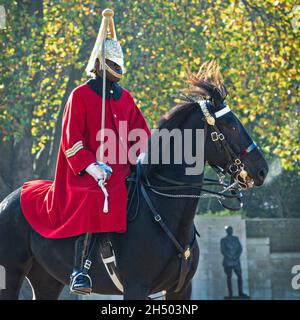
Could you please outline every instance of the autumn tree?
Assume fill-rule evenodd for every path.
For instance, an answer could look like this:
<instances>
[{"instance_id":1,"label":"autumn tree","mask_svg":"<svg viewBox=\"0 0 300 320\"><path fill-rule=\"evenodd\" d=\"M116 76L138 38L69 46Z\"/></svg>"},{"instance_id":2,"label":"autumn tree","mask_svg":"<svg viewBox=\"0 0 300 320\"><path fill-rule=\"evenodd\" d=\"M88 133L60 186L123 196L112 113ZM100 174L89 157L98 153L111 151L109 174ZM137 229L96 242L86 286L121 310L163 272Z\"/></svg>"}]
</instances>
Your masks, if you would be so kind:
<instances>
[{"instance_id":1,"label":"autumn tree","mask_svg":"<svg viewBox=\"0 0 300 320\"><path fill-rule=\"evenodd\" d=\"M127 74L121 84L132 92L152 128L160 116L172 107L180 89L185 86L185 66L189 66L195 72L204 60L215 59L219 62L229 92L228 103L248 128L254 138L270 158L278 157L285 169L300 172L299 165L300 156L299 113L299 28L297 21L296 1L288 0L275 1L217 0L200 1L196 0L154 1L129 0L117 1L76 0L72 1L11 1L5 0L1 2L7 13L7 25L0 33L1 54L0 65L1 74L0 79L0 196L2 197L28 179L37 178L53 178L60 136L61 116L67 98L74 87L87 79L84 69L97 34L101 19L101 11L108 6L114 9L118 36L124 48Z\"/></svg>"}]
</instances>

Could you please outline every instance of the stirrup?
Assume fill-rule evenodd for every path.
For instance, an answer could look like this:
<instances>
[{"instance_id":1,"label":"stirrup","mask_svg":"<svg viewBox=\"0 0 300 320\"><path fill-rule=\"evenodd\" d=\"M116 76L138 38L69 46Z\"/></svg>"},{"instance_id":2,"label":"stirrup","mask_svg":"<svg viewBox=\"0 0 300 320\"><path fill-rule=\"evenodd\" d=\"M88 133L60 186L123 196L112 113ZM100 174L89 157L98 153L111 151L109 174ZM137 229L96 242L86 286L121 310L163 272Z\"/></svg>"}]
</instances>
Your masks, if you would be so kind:
<instances>
[{"instance_id":1,"label":"stirrup","mask_svg":"<svg viewBox=\"0 0 300 320\"><path fill-rule=\"evenodd\" d=\"M86 295L91 294L92 290L92 282L91 278L88 274L88 270L89 270L91 265L91 261L87 259L85 262L84 267L76 273L71 275L70 288L70 292L73 293L82 295ZM80 277L84 278L81 281L83 286L78 285L78 288L74 287L79 276Z\"/></svg>"},{"instance_id":2,"label":"stirrup","mask_svg":"<svg viewBox=\"0 0 300 320\"><path fill-rule=\"evenodd\" d=\"M71 280L70 287L70 292L73 293L77 294L86 295L91 294L92 290L92 282L90 276L81 272L79 272L79 273L73 276ZM81 277L85 278L80 281L83 282L80 286L80 284L76 284L78 277Z\"/></svg>"}]
</instances>

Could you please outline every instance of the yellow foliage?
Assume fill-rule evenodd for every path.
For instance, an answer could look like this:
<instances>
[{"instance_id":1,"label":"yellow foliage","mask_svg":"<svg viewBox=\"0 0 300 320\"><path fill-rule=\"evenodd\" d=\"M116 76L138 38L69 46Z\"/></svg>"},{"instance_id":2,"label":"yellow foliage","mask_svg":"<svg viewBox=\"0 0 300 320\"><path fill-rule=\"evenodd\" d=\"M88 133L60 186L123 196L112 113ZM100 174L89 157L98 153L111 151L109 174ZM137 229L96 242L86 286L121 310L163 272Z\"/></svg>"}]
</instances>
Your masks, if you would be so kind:
<instances>
[{"instance_id":1,"label":"yellow foliage","mask_svg":"<svg viewBox=\"0 0 300 320\"><path fill-rule=\"evenodd\" d=\"M299 164L299 125L291 129L291 119L299 122L299 90L300 75L299 30L291 25L293 5L297 2L288 0L273 1L223 1L219 0L161 1L113 1L109 3L115 10L115 20L119 39L124 47L127 72L121 84L131 91L147 119L150 126L155 127L157 121L163 113L174 105L174 97L184 85L184 68L185 64L195 72L201 63L209 59L216 59L220 64L228 90L228 103L244 123L255 122L250 128L255 140L262 140L264 149L274 150L284 160L283 164L289 167ZM25 120L32 117L40 121L32 121L32 133L35 138L34 150L37 151L50 137L59 109L63 107L62 102L70 92L65 92L70 79L72 88L87 80L84 71L91 46L97 35L102 7L99 1L94 0L54 1L43 7L43 18L39 19L38 15L24 16L20 20L20 13L16 2L5 0L4 5L9 4L10 25L0 34L0 44L5 43L1 52L4 58L0 63L0 83L8 84L7 96L3 101L5 112L0 109L0 126L12 135L17 130L22 136ZM22 101L26 101L26 106L16 103L18 95L22 95ZM15 40L15 34L20 34L18 43ZM79 72L73 80L74 71ZM16 119L13 126L10 119Z\"/></svg>"}]
</instances>

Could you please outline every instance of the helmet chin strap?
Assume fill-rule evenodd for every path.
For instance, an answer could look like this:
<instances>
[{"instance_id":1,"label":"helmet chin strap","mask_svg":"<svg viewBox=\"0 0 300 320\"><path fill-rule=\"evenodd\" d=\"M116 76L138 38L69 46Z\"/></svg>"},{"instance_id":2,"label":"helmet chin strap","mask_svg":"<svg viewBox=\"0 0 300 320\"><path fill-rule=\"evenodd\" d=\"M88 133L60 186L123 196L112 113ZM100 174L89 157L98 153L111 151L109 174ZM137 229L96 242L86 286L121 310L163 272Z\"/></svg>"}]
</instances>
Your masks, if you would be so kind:
<instances>
[{"instance_id":1,"label":"helmet chin strap","mask_svg":"<svg viewBox=\"0 0 300 320\"><path fill-rule=\"evenodd\" d=\"M109 67L107 63L105 63L105 70L111 74L113 76L119 79L121 79L123 75L123 73L119 74L121 73L118 73L111 68Z\"/></svg>"}]
</instances>

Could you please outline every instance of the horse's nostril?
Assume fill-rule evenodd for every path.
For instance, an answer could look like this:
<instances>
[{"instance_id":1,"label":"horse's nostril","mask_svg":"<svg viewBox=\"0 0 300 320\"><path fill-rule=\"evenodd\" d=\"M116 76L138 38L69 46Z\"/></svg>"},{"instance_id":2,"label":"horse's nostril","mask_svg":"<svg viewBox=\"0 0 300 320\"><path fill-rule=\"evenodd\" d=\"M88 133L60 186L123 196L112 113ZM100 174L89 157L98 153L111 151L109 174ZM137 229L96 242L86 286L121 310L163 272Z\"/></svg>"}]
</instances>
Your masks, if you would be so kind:
<instances>
[{"instance_id":1,"label":"horse's nostril","mask_svg":"<svg viewBox=\"0 0 300 320\"><path fill-rule=\"evenodd\" d=\"M259 170L258 173L259 178L263 180L264 179L266 178L267 172L268 172L266 168L263 168Z\"/></svg>"}]
</instances>

